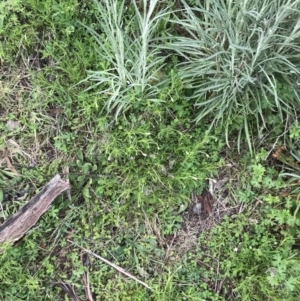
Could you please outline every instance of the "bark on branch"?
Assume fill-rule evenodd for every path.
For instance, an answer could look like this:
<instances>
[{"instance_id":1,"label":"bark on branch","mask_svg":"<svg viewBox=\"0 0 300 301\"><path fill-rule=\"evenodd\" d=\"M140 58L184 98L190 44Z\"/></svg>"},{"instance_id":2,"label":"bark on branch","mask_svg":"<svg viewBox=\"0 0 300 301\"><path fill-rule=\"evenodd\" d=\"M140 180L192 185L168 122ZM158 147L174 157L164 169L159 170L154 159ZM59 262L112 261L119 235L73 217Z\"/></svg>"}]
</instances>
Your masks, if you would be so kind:
<instances>
[{"instance_id":1,"label":"bark on branch","mask_svg":"<svg viewBox=\"0 0 300 301\"><path fill-rule=\"evenodd\" d=\"M48 210L51 204L58 195L64 191L69 189L70 187L68 182L63 181L59 175L57 175L49 181L40 192L29 201L25 205L19 209L19 211L3 223L0 227L0 243L8 242L10 243L19 239L32 227L34 226L44 212Z\"/></svg>"}]
</instances>

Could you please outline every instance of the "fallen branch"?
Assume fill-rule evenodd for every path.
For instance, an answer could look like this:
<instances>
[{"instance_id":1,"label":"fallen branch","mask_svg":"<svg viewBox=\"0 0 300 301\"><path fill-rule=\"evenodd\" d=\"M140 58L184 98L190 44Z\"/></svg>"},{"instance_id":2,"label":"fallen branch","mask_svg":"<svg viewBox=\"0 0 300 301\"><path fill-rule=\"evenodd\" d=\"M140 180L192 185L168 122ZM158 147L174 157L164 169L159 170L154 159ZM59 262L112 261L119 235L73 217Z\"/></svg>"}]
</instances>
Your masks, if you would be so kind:
<instances>
[{"instance_id":1,"label":"fallen branch","mask_svg":"<svg viewBox=\"0 0 300 301\"><path fill-rule=\"evenodd\" d=\"M57 175L49 181L42 190L22 207L19 210L19 211L3 223L0 227L0 243L11 243L21 238L24 234L28 232L30 228L34 226L44 212L48 210L51 204L57 196L66 190L70 188L68 183L62 180L61 179L60 175ZM1 248L0 251L1 254Z\"/></svg>"}]
</instances>

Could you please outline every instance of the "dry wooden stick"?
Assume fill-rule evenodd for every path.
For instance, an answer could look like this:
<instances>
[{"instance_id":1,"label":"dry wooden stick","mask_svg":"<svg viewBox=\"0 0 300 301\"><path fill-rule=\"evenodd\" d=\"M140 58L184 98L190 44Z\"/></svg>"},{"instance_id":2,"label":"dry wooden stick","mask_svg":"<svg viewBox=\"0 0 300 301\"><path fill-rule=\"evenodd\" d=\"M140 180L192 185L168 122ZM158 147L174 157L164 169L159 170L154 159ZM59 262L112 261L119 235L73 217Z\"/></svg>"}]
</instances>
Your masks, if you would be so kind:
<instances>
[{"instance_id":1,"label":"dry wooden stick","mask_svg":"<svg viewBox=\"0 0 300 301\"><path fill-rule=\"evenodd\" d=\"M84 301L79 297L78 297L74 291L74 290L70 284L65 283L61 282L62 283L54 283L57 285L71 298L75 301Z\"/></svg>"},{"instance_id":2,"label":"dry wooden stick","mask_svg":"<svg viewBox=\"0 0 300 301\"><path fill-rule=\"evenodd\" d=\"M69 243L70 242L84 251L89 254L99 259L112 267L118 271L122 273L132 279L141 284L147 288L151 290L153 289L145 283L140 280L122 268L106 259L98 255L91 251L80 246L76 244L72 241L68 239Z\"/></svg>"},{"instance_id":3,"label":"dry wooden stick","mask_svg":"<svg viewBox=\"0 0 300 301\"><path fill-rule=\"evenodd\" d=\"M89 277L89 272L87 271L83 273L83 280L85 288L85 289L87 300L91 301L95 301L93 299L92 293L90 288ZM84 251L81 251L80 255L81 261L82 264L84 265L83 255Z\"/></svg>"},{"instance_id":4,"label":"dry wooden stick","mask_svg":"<svg viewBox=\"0 0 300 301\"><path fill-rule=\"evenodd\" d=\"M0 243L10 242L10 243L19 239L32 227L34 226L44 212L47 211L51 204L58 195L69 188L69 184L61 179L60 175L56 175L46 184L42 190L22 207L19 210L19 211L3 223L0 227ZM0 251L1 254L1 248Z\"/></svg>"}]
</instances>

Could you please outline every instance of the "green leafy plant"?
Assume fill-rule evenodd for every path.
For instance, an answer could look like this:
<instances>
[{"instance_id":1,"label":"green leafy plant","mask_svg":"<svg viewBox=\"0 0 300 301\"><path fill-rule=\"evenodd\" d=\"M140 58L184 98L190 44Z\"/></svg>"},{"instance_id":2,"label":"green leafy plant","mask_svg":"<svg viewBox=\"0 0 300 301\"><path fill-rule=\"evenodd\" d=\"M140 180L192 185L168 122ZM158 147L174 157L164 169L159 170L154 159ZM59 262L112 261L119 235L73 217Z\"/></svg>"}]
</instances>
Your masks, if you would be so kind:
<instances>
[{"instance_id":1,"label":"green leafy plant","mask_svg":"<svg viewBox=\"0 0 300 301\"><path fill-rule=\"evenodd\" d=\"M238 142L244 136L251 151L253 144L252 132L257 128L256 132L267 126L266 115L276 114L282 123L288 117L295 120L299 108L300 100L297 85L297 80L300 74L300 66L298 58L300 51L299 43L300 29L300 0L282 0L274 2L270 0L258 1L254 0L230 1L196 1L197 5L191 6L183 0L184 9L174 13L175 18L173 22L181 31L180 36L170 36L162 47L177 52L183 61L180 65L180 74L185 86L193 91L190 97L198 111L196 121L202 120L207 116L214 116L212 125L219 121L224 124L227 141L230 129L237 123L240 130Z\"/></svg>"},{"instance_id":2,"label":"green leafy plant","mask_svg":"<svg viewBox=\"0 0 300 301\"><path fill-rule=\"evenodd\" d=\"M297 251L292 249L295 242L294 234L290 230L285 232L284 228L293 218L292 214L284 209L279 207L278 204L272 204L273 209L268 204L262 212L253 216L246 214L237 215L229 218L225 217L224 221L209 232L203 234L200 239L202 248L197 254L198 260L205 266L209 265L212 268L202 273L216 285L222 285L223 295L230 296L230 299L239 300L261 300L268 297L271 300L294 300L299 296L298 292L300 281L297 271L299 267L299 255ZM279 218L285 211L285 219ZM273 216L269 213L273 210Z\"/></svg>"},{"instance_id":3,"label":"green leafy plant","mask_svg":"<svg viewBox=\"0 0 300 301\"><path fill-rule=\"evenodd\" d=\"M3 248L1 244L1 248L3 252L0 256L0 277L1 285L0 300L13 300L17 296L26 298L26 295L33 297L37 292L39 288L38 279L30 275L29 271L25 269L23 264L18 260L20 257L20 252L10 245Z\"/></svg>"}]
</instances>

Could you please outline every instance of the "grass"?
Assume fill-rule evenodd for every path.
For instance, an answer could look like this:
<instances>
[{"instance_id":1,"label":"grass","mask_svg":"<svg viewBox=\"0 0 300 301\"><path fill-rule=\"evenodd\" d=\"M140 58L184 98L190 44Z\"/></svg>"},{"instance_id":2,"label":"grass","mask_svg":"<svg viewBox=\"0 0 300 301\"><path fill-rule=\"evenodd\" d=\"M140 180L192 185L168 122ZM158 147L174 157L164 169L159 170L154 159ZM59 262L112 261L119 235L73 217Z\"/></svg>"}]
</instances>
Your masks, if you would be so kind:
<instances>
[{"instance_id":1,"label":"grass","mask_svg":"<svg viewBox=\"0 0 300 301\"><path fill-rule=\"evenodd\" d=\"M296 82L299 75L300 68L297 59L300 50L298 43L300 30L299 15L299 1L277 1L276 5L271 1L241 1L237 3L220 0L203 4L199 0L193 8L183 0L184 10L176 14L170 22L186 32L183 36L171 36L163 48L175 51L184 59L180 66L180 75L186 87L192 90L191 100L197 110L196 122L211 114L214 116L212 126L217 122L222 122L225 128L226 138L228 143L230 128L240 128L239 141L243 132L251 152L253 145L252 132L268 130L268 119L272 111L283 124L287 118L292 123L298 111L299 103L299 96Z\"/></svg>"},{"instance_id":2,"label":"grass","mask_svg":"<svg viewBox=\"0 0 300 301\"><path fill-rule=\"evenodd\" d=\"M73 300L77 298L95 300L265 300L297 300L299 296L299 148L299 127L297 123L297 98L295 82L298 66L294 58L297 53L298 26L287 26L288 14L298 14L298 1L281 0L276 4L263 0L249 10L245 2L215 1L204 8L199 1L180 2L156 1L82 1L70 0L60 3L50 0L40 3L34 0L21 0L0 6L0 54L1 66L0 91L0 223L14 213L57 173L69 178L72 186L70 200L66 193L59 197L26 236L11 246L6 246L0 257L1 300ZM266 14L277 34L271 36L258 28ZM262 67L260 84L253 87L251 80ZM203 210L200 216L193 212L194 202L201 202ZM243 69L239 69L238 58L243 56L247 63ZM231 86L232 72L239 85ZM241 14L245 28L235 18ZM227 31L216 31L220 26L221 21ZM202 57L207 52L211 52L208 60ZM213 199L207 200L205 196L212 194Z\"/></svg>"},{"instance_id":3,"label":"grass","mask_svg":"<svg viewBox=\"0 0 300 301\"><path fill-rule=\"evenodd\" d=\"M121 112L133 107L142 107L141 102L160 102L159 96L159 88L166 82L159 77L158 73L164 64L164 58L160 57L158 48L153 47L154 38L162 24L165 10L159 11L156 9L158 2L157 0L151 1L149 5L144 0L141 9L134 0L132 8L125 6L125 1L119 2L108 0L103 3L97 1L97 10L99 17L97 16L98 25L101 29L100 34L90 26L83 24L92 35L97 43L97 53L102 58L105 63L100 70L93 71L89 71L89 75L84 81L89 83L96 82L87 89L96 89L102 92L95 92L104 95L109 95L104 100L103 109L109 112L114 112L116 118ZM122 16L126 16L126 10L133 10L127 20Z\"/></svg>"}]
</instances>

